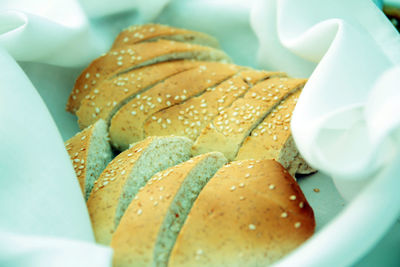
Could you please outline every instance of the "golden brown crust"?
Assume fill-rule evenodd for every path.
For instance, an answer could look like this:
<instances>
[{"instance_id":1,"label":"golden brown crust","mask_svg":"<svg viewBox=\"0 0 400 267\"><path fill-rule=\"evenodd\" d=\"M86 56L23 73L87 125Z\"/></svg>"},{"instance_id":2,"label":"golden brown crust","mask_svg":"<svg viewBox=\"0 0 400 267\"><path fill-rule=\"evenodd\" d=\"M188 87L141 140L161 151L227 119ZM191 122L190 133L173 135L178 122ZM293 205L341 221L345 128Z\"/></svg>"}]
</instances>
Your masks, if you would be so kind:
<instances>
[{"instance_id":1,"label":"golden brown crust","mask_svg":"<svg viewBox=\"0 0 400 267\"><path fill-rule=\"evenodd\" d=\"M114 266L124 266L129 265L129 261L137 266L150 266L154 264L153 257L153 252L159 231L170 205L185 179L191 170L200 162L211 155L204 154L190 160L160 172L153 176L137 195L131 203L125 213L118 227L112 237L111 247L114 249Z\"/></svg>"},{"instance_id":2,"label":"golden brown crust","mask_svg":"<svg viewBox=\"0 0 400 267\"><path fill-rule=\"evenodd\" d=\"M236 160L251 159L273 159L279 162L286 168L288 168L290 164L294 159L298 152L292 139L291 138L290 124L292 113L302 90L298 90L298 91L289 96L286 100L284 100L276 107L270 113L251 133L245 140L239 149Z\"/></svg>"},{"instance_id":3,"label":"golden brown crust","mask_svg":"<svg viewBox=\"0 0 400 267\"><path fill-rule=\"evenodd\" d=\"M229 60L225 53L219 50L204 46L188 44L179 42L164 40L160 40L153 42L147 42L116 48L103 55L92 62L82 73L78 78L72 91L67 104L67 110L71 112L76 112L80 105L82 99L101 81L122 72L135 68L173 59L185 59L222 60L224 59Z\"/></svg>"},{"instance_id":4,"label":"golden brown crust","mask_svg":"<svg viewBox=\"0 0 400 267\"><path fill-rule=\"evenodd\" d=\"M315 220L312 210L296 182L279 163L269 160L247 160L233 162L220 169L204 188L195 202L177 239L169 261L169 266L266 266L277 260L298 246L313 234L315 226Z\"/></svg>"},{"instance_id":5,"label":"golden brown crust","mask_svg":"<svg viewBox=\"0 0 400 267\"><path fill-rule=\"evenodd\" d=\"M108 245L111 240L111 236L114 231L114 220L120 195L127 180L138 159L144 152L149 145L153 140L153 138L148 138L142 142L138 143L131 148L121 153L109 163L109 164L95 183L91 194L88 200L87 205L96 241L102 244Z\"/></svg>"},{"instance_id":6,"label":"golden brown crust","mask_svg":"<svg viewBox=\"0 0 400 267\"><path fill-rule=\"evenodd\" d=\"M248 83L254 84L261 80L277 75L281 75L281 73L269 72L250 70L240 71L237 76L232 78L213 88L209 88L200 96L192 98L185 102L162 110L152 115L152 117L145 122L144 126L145 136L151 136L178 135L185 136L193 140L197 138L203 128L221 111L232 104L232 102L243 95L247 91L249 87ZM161 123L167 121L168 119L169 123Z\"/></svg>"},{"instance_id":7,"label":"golden brown crust","mask_svg":"<svg viewBox=\"0 0 400 267\"><path fill-rule=\"evenodd\" d=\"M74 136L65 142L65 146L68 153L72 162L82 192L84 196L86 195L85 188L86 168L87 160L91 138L94 128L95 127L91 126L78 133Z\"/></svg>"},{"instance_id":8,"label":"golden brown crust","mask_svg":"<svg viewBox=\"0 0 400 267\"><path fill-rule=\"evenodd\" d=\"M219 47L218 42L215 38L203 33L159 24L147 24L143 25L134 25L129 27L121 32L116 38L113 44L112 48L120 47L134 44L147 41L154 41L160 39L164 39L206 45L217 48Z\"/></svg>"},{"instance_id":9,"label":"golden brown crust","mask_svg":"<svg viewBox=\"0 0 400 267\"><path fill-rule=\"evenodd\" d=\"M212 151L217 151L221 152L226 156L228 160L233 160L236 156L238 150L244 140L250 133L270 111L289 95L298 89L303 87L306 81L305 79L300 79L277 77L263 81L252 88L241 98L237 100L228 108L224 110L208 125L202 130L193 147L193 154L196 155Z\"/></svg>"},{"instance_id":10,"label":"golden brown crust","mask_svg":"<svg viewBox=\"0 0 400 267\"><path fill-rule=\"evenodd\" d=\"M93 123L100 118L104 119L108 123L112 116L128 99L145 90L159 82L175 74L195 67L204 62L198 61L178 60L176 61L163 62L140 68L131 71L117 76L111 79L100 82L82 101L79 109L76 113L78 117L78 121L80 128L84 128Z\"/></svg>"},{"instance_id":11,"label":"golden brown crust","mask_svg":"<svg viewBox=\"0 0 400 267\"><path fill-rule=\"evenodd\" d=\"M129 144L144 139L143 125L147 119L152 117L152 114L163 109L183 102L192 97L205 91L207 88L215 86L233 75L238 71L239 67L233 65L214 62L207 62L197 68L185 71L173 76L152 88L143 94L138 98L133 99L120 109L111 120L110 133L111 141L114 146L120 149L125 149ZM159 123L168 123L168 121Z\"/></svg>"}]
</instances>

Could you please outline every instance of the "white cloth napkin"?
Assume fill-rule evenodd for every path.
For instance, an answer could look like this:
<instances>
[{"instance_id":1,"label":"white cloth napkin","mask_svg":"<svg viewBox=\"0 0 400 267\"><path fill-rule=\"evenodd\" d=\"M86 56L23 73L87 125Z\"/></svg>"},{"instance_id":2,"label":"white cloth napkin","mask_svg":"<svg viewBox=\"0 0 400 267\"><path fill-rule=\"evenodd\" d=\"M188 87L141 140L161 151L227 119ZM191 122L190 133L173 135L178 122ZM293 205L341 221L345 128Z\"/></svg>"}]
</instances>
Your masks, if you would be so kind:
<instances>
[{"instance_id":1,"label":"white cloth napkin","mask_svg":"<svg viewBox=\"0 0 400 267\"><path fill-rule=\"evenodd\" d=\"M400 146L399 120L400 72L400 37L390 23L372 2L360 0L348 1L284 0L225 1L221 0L191 1L183 0L131 1L125 0L103 1L81 0L38 1L22 0L3 0L0 4L0 119L1 146L0 163L2 175L0 182L0 262L15 266L60 266L60 258L68 259L66 266L110 266L111 250L94 244L87 212L67 154L54 122L34 88L15 61L31 61L66 67L82 67L108 48L118 31L130 24L151 21L207 32L214 35L220 40L222 48L230 54L236 63L273 70L283 70L294 76L310 78L297 105L292 122L292 131L300 151L313 166L333 177L340 192L349 200L356 197L363 187L383 175L392 187L388 189L382 184L380 193L391 195L400 185L400 179L393 176L400 168L394 165ZM382 215L387 227L399 213L399 202L387 217ZM348 259L354 259L370 247L379 236L372 236L364 247ZM390 167L392 172L383 172Z\"/></svg>"}]
</instances>

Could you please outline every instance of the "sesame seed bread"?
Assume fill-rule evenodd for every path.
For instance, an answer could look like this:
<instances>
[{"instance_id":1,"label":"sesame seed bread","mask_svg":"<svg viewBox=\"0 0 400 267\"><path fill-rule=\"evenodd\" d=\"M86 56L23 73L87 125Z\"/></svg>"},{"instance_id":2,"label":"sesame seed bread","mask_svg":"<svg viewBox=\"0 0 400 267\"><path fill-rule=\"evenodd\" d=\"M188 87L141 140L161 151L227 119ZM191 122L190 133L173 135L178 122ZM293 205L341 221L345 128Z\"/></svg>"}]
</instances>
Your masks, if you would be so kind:
<instances>
[{"instance_id":1,"label":"sesame seed bread","mask_svg":"<svg viewBox=\"0 0 400 267\"><path fill-rule=\"evenodd\" d=\"M272 160L247 160L233 162L221 168L202 190L194 204L177 238L169 259L169 266L209 266L266 266L276 261L294 249L307 239L313 234L315 226L314 214L297 183L280 164Z\"/></svg>"},{"instance_id":2,"label":"sesame seed bread","mask_svg":"<svg viewBox=\"0 0 400 267\"><path fill-rule=\"evenodd\" d=\"M243 95L249 88L247 81L255 83L259 80L268 78L278 74L271 72L264 72L252 70L246 70L215 87L210 87L204 93L197 97L193 97L182 103L162 110L153 114L144 124L145 136L155 136L176 135L185 136L195 141L202 129L223 109L230 106L235 100Z\"/></svg>"},{"instance_id":3,"label":"sesame seed bread","mask_svg":"<svg viewBox=\"0 0 400 267\"><path fill-rule=\"evenodd\" d=\"M284 168L288 168L291 163L296 157L298 153L290 131L290 124L291 116L300 94L301 90L298 91L289 96L286 100L284 100L276 107L270 113L251 133L245 140L239 149L236 160L249 159L274 159L283 165Z\"/></svg>"},{"instance_id":4,"label":"sesame seed bread","mask_svg":"<svg viewBox=\"0 0 400 267\"><path fill-rule=\"evenodd\" d=\"M208 61L219 61L230 62L229 58L223 51L209 47L178 42L160 39L156 41L135 44L114 49L94 60L81 74L78 78L72 91L67 104L67 111L74 112L79 108L81 100L95 87L98 82L126 71L164 61L180 59L192 59Z\"/></svg>"},{"instance_id":5,"label":"sesame seed bread","mask_svg":"<svg viewBox=\"0 0 400 267\"><path fill-rule=\"evenodd\" d=\"M150 137L134 145L130 148L113 159L98 179L88 200L87 205L95 236L97 242L106 245L110 244L111 236L124 212L135 195L139 190L155 173L189 159L190 157L190 148L192 143L189 139L182 137Z\"/></svg>"},{"instance_id":6,"label":"sesame seed bread","mask_svg":"<svg viewBox=\"0 0 400 267\"><path fill-rule=\"evenodd\" d=\"M137 43L147 41L155 41L159 39L163 39L189 43L210 46L215 48L219 48L218 42L215 38L204 33L178 28L173 27L165 25L157 24L146 24L142 25L134 25L129 27L121 32L116 38L112 47L113 48L120 47Z\"/></svg>"},{"instance_id":7,"label":"sesame seed bread","mask_svg":"<svg viewBox=\"0 0 400 267\"><path fill-rule=\"evenodd\" d=\"M112 119L109 131L110 131L111 143L118 149L126 149L129 144L141 140L145 137L143 127L146 120L151 117L154 113L163 109L183 102L194 96L201 94L209 88L216 86L225 80L231 77L238 72L240 68L235 65L213 62L208 62L196 68L185 71L175 75L167 79L130 101L118 111ZM169 123L167 121L159 123Z\"/></svg>"},{"instance_id":8,"label":"sesame seed bread","mask_svg":"<svg viewBox=\"0 0 400 267\"><path fill-rule=\"evenodd\" d=\"M66 149L69 154L81 188L81 189L86 201L88 199L89 195L92 190L94 183L106 166L111 160L112 154L108 136L107 127L103 120L99 120L91 126L78 133L73 137L68 140L65 144Z\"/></svg>"},{"instance_id":9,"label":"sesame seed bread","mask_svg":"<svg viewBox=\"0 0 400 267\"><path fill-rule=\"evenodd\" d=\"M298 79L282 77L275 77L266 80L249 89L243 97L238 99L228 108L224 110L216 117L204 128L195 142L192 149L193 155L197 155L211 151L221 151L229 161L234 160L239 149L245 139L256 126L283 100L292 93L303 87L306 81L305 79Z\"/></svg>"},{"instance_id":10,"label":"sesame seed bread","mask_svg":"<svg viewBox=\"0 0 400 267\"><path fill-rule=\"evenodd\" d=\"M246 83L251 87L258 83L259 82L268 79L272 77L287 77L287 74L283 72L273 72L261 70L248 69L242 71L238 73L239 76L243 78Z\"/></svg>"},{"instance_id":11,"label":"sesame seed bread","mask_svg":"<svg viewBox=\"0 0 400 267\"><path fill-rule=\"evenodd\" d=\"M114 266L167 266L168 258L170 252L175 242L176 237L188 214L192 205L200 191L208 181L220 167L226 163L226 160L222 154L218 152L213 152L208 154L204 154L154 175L144 187L139 192L129 206L117 229L112 238L111 246L114 250Z\"/></svg>"},{"instance_id":12,"label":"sesame seed bread","mask_svg":"<svg viewBox=\"0 0 400 267\"><path fill-rule=\"evenodd\" d=\"M158 83L175 74L195 67L202 63L201 61L178 60L172 61L163 62L144 67L127 72L110 79L100 82L81 102L80 109L75 113L78 117L78 123L80 128L84 128L91 124L95 121L100 118L104 119L108 124L112 117L118 109L138 94L144 92Z\"/></svg>"}]
</instances>

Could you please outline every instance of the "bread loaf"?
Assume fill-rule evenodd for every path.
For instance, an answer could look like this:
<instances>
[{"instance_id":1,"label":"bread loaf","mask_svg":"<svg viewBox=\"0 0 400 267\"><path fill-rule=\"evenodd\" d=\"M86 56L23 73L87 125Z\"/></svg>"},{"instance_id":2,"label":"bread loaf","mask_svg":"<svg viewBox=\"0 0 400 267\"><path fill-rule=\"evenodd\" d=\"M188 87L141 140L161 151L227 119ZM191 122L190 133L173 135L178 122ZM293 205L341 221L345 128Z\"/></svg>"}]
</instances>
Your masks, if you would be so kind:
<instances>
[{"instance_id":1,"label":"bread loaf","mask_svg":"<svg viewBox=\"0 0 400 267\"><path fill-rule=\"evenodd\" d=\"M76 112L80 105L81 100L101 81L126 71L164 61L182 59L191 59L209 61L218 61L229 62L230 60L226 54L220 50L209 47L165 40L160 39L159 41L140 43L128 46L118 47L112 50L93 61L82 73L78 78L72 91L67 104L67 111Z\"/></svg>"},{"instance_id":2,"label":"bread loaf","mask_svg":"<svg viewBox=\"0 0 400 267\"><path fill-rule=\"evenodd\" d=\"M118 227L112 238L111 246L114 248L114 266L166 266L170 251L175 242L176 237L192 205L200 191L207 182L222 165L226 163L226 160L222 154L218 152L213 152L208 154L204 154L161 172L152 177L147 184L143 187L129 206Z\"/></svg>"},{"instance_id":3,"label":"bread loaf","mask_svg":"<svg viewBox=\"0 0 400 267\"><path fill-rule=\"evenodd\" d=\"M219 46L218 42L215 38L204 33L177 28L165 25L157 24L147 24L143 25L134 25L129 27L121 32L116 38L112 47L112 48L121 47L142 42L156 41L160 39L171 40L177 41L208 46L218 48Z\"/></svg>"},{"instance_id":4,"label":"bread loaf","mask_svg":"<svg viewBox=\"0 0 400 267\"><path fill-rule=\"evenodd\" d=\"M173 76L152 88L129 102L119 110L111 120L110 133L111 141L114 146L119 149L126 149L129 144L141 140L145 137L143 128L145 121L149 118L153 119L152 114L165 108L184 102L192 97L202 93L208 89L215 86L234 75L240 68L234 65L213 62L209 62L196 68L185 71ZM164 122L160 121L161 124L169 124L168 120Z\"/></svg>"},{"instance_id":5,"label":"bread loaf","mask_svg":"<svg viewBox=\"0 0 400 267\"><path fill-rule=\"evenodd\" d=\"M87 200L93 187L94 183L106 166L111 160L112 154L108 136L107 127L103 120L99 120L94 124L80 132L65 142L65 147L69 154L75 171L85 200Z\"/></svg>"},{"instance_id":6,"label":"bread loaf","mask_svg":"<svg viewBox=\"0 0 400 267\"><path fill-rule=\"evenodd\" d=\"M111 240L111 236L119 222L119 221L132 199L139 190L155 173L189 159L190 155L190 148L192 143L189 139L182 137L150 137L136 144L116 157L112 161L102 173L97 182L88 200L87 205L97 243L108 245Z\"/></svg>"},{"instance_id":7,"label":"bread loaf","mask_svg":"<svg viewBox=\"0 0 400 267\"><path fill-rule=\"evenodd\" d=\"M306 80L287 77L285 73L261 71L222 62L230 60L226 54L214 48L218 46L215 39L202 33L155 24L128 27L117 37L111 50L93 62L78 78L67 106L70 111L77 112L81 129L92 124L67 145L78 175L89 169L90 155L94 155L92 162L103 162L89 151L102 150L98 144L91 149L88 136L102 136L105 145L108 130L115 149L126 150L112 160L98 178L79 178L83 192L90 195L87 205L97 243L113 246L114 252L113 266L263 266L271 264L305 241L314 232L315 224L313 212L296 182L289 174L312 172L297 150L290 132L290 117ZM112 154L108 145L108 155ZM192 153L198 156L191 159Z\"/></svg>"},{"instance_id":8,"label":"bread loaf","mask_svg":"<svg viewBox=\"0 0 400 267\"><path fill-rule=\"evenodd\" d=\"M113 116L118 110L121 107L138 94L144 92L158 83L173 75L200 65L203 62L199 61L177 60L155 64L130 71L117 76L111 79L100 82L81 102L80 109L75 113L78 117L78 123L80 128L84 128L91 124L95 121L100 118L104 119L108 124Z\"/></svg>"},{"instance_id":9,"label":"bread loaf","mask_svg":"<svg viewBox=\"0 0 400 267\"><path fill-rule=\"evenodd\" d=\"M281 75L281 73L254 71L247 70L238 73L238 75L226 81L215 87L208 88L207 91L197 97L194 97L180 104L167 108L155 113L145 122L144 126L145 136L152 136L175 135L185 136L193 140L195 140L206 125L223 110L231 105L235 100L243 95L249 88L250 83L257 83L259 80L266 79L272 76Z\"/></svg>"},{"instance_id":10,"label":"bread loaf","mask_svg":"<svg viewBox=\"0 0 400 267\"><path fill-rule=\"evenodd\" d=\"M291 116L301 90L299 90L291 95L285 100L284 100L276 107L270 113L251 133L244 141L239 150L236 158L237 160L246 159L275 159L282 164L285 168L289 167L290 163L294 160L298 153L293 140L291 137L290 126L290 122Z\"/></svg>"},{"instance_id":11,"label":"bread loaf","mask_svg":"<svg viewBox=\"0 0 400 267\"><path fill-rule=\"evenodd\" d=\"M239 149L244 140L250 133L271 111L275 107L283 100L291 94L304 86L306 80L282 77L276 77L264 81L256 85L247 92L244 97L237 100L228 108L222 111L209 125L204 128L195 142L192 150L194 155L205 153L211 151L220 151L226 156L229 161L234 160Z\"/></svg>"},{"instance_id":12,"label":"bread loaf","mask_svg":"<svg viewBox=\"0 0 400 267\"><path fill-rule=\"evenodd\" d=\"M233 162L221 168L203 189L194 204L179 234L169 259L169 266L219 266L267 266L284 256L298 246L313 234L315 226L315 220L312 210L296 182L279 163L269 160L247 160Z\"/></svg>"}]
</instances>

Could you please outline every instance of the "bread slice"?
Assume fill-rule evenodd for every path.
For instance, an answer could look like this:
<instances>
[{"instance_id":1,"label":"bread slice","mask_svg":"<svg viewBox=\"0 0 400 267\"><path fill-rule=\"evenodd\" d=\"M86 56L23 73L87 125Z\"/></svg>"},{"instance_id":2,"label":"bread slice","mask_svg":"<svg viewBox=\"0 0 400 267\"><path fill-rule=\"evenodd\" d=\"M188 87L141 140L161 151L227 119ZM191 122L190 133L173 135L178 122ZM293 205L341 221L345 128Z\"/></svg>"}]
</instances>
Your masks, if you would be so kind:
<instances>
[{"instance_id":1,"label":"bread slice","mask_svg":"<svg viewBox=\"0 0 400 267\"><path fill-rule=\"evenodd\" d=\"M121 32L116 38L112 47L113 48L129 45L135 44L140 42L144 42L155 41L160 39L171 40L214 47L215 48L219 48L218 41L213 37L204 33L173 27L165 25L157 24L145 24L143 25L134 25L129 27Z\"/></svg>"},{"instance_id":2,"label":"bread slice","mask_svg":"<svg viewBox=\"0 0 400 267\"><path fill-rule=\"evenodd\" d=\"M200 94L208 88L215 86L234 75L239 69L237 65L226 64L215 62L210 62L196 68L185 71L171 77L142 94L138 97L130 101L117 112L111 121L110 132L111 141L114 146L119 149L126 149L129 144L141 140L145 137L143 127L146 120L152 117L152 114L165 108L184 102L192 97ZM160 123L169 123L167 121Z\"/></svg>"},{"instance_id":3,"label":"bread slice","mask_svg":"<svg viewBox=\"0 0 400 267\"><path fill-rule=\"evenodd\" d=\"M244 80L255 83L259 80L268 78L275 75L280 75L281 73L254 71L256 70L246 71L241 72L237 75L215 87L208 88L205 92L197 97L193 97L187 101L162 110L153 114L151 118L147 119L144 125L145 136L153 136L176 135L185 136L195 141L202 129L221 111L232 104L232 102L243 95L248 90L249 84Z\"/></svg>"},{"instance_id":4,"label":"bread slice","mask_svg":"<svg viewBox=\"0 0 400 267\"><path fill-rule=\"evenodd\" d=\"M101 81L108 78L133 69L169 60L186 59L191 59L209 61L217 61L230 62L229 58L223 51L209 47L178 42L159 39L158 41L141 43L114 49L103 55L92 62L81 74L78 78L72 91L67 104L67 111L76 112L80 105L81 100Z\"/></svg>"},{"instance_id":5,"label":"bread slice","mask_svg":"<svg viewBox=\"0 0 400 267\"><path fill-rule=\"evenodd\" d=\"M209 151L221 151L229 161L234 159L240 147L245 139L256 126L283 100L292 93L303 87L306 81L305 79L298 79L282 77L276 77L264 81L256 85L247 92L244 97L237 100L228 108L224 110L208 125L204 128L195 143L191 152L195 155L205 153Z\"/></svg>"},{"instance_id":6,"label":"bread slice","mask_svg":"<svg viewBox=\"0 0 400 267\"><path fill-rule=\"evenodd\" d=\"M282 164L284 168L288 168L291 163L296 157L298 153L296 146L291 135L290 126L291 117L298 98L302 90L298 90L298 91L289 96L286 100L284 100L276 107L270 113L251 133L245 140L239 150L237 155L236 160L249 159L273 159Z\"/></svg>"},{"instance_id":7,"label":"bread slice","mask_svg":"<svg viewBox=\"0 0 400 267\"><path fill-rule=\"evenodd\" d=\"M222 154L218 152L214 152L201 155L181 164L166 170L157 174L144 186L131 203L112 238L111 246L114 250L114 266L167 266L168 258L170 252L175 242L176 237L199 192L219 168L227 162Z\"/></svg>"},{"instance_id":8,"label":"bread slice","mask_svg":"<svg viewBox=\"0 0 400 267\"><path fill-rule=\"evenodd\" d=\"M315 221L313 212L297 183L280 164L272 160L246 160L233 162L221 168L202 190L194 204L176 240L175 246L171 252L168 265L176 267L183 266L267 266L289 253L312 235L315 227Z\"/></svg>"},{"instance_id":9,"label":"bread slice","mask_svg":"<svg viewBox=\"0 0 400 267\"><path fill-rule=\"evenodd\" d=\"M100 118L104 119L108 124L113 116L119 108L138 94L143 92L160 82L173 75L200 65L201 61L178 60L174 61L162 62L130 71L117 76L111 79L100 82L81 102L80 109L75 113L78 117L78 121L80 128L84 128L91 124L95 121Z\"/></svg>"},{"instance_id":10,"label":"bread slice","mask_svg":"<svg viewBox=\"0 0 400 267\"><path fill-rule=\"evenodd\" d=\"M291 163L289 167L287 169L290 174L294 176L296 174L308 175L309 174L315 173L317 170L310 166L304 159L301 155L300 152Z\"/></svg>"},{"instance_id":11,"label":"bread slice","mask_svg":"<svg viewBox=\"0 0 400 267\"><path fill-rule=\"evenodd\" d=\"M106 123L102 120L99 120L91 126L78 133L67 141L65 143L65 147L69 154L81 188L83 194L85 198L87 200L93 187L94 183L106 166L111 160L112 156L111 147L110 147Z\"/></svg>"},{"instance_id":12,"label":"bread slice","mask_svg":"<svg viewBox=\"0 0 400 267\"><path fill-rule=\"evenodd\" d=\"M173 166L190 158L190 147L192 143L189 139L182 137L150 137L132 146L131 148L120 154L111 162L103 172L97 182L88 200L87 205L92 223L96 241L102 244L108 245L111 240L111 236L130 202L142 186L156 173L171 166Z\"/></svg>"}]
</instances>

